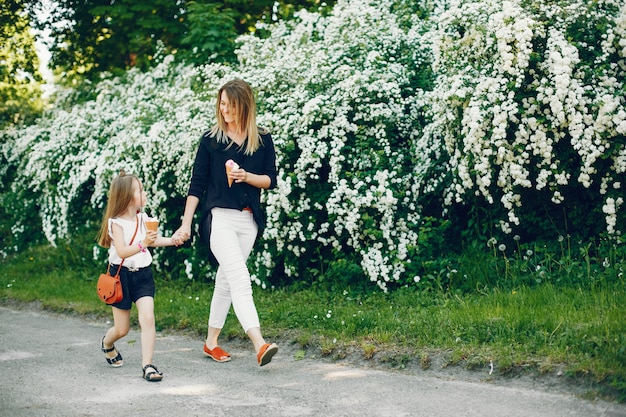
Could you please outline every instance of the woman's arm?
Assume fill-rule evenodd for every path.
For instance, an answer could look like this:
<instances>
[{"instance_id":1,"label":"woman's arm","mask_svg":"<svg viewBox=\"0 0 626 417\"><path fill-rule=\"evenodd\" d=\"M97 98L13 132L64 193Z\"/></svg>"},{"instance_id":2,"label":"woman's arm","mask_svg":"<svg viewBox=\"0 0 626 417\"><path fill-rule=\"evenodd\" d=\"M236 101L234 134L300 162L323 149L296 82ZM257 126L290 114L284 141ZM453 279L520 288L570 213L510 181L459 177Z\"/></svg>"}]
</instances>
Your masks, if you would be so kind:
<instances>
[{"instance_id":1,"label":"woman's arm","mask_svg":"<svg viewBox=\"0 0 626 417\"><path fill-rule=\"evenodd\" d=\"M239 169L234 169L230 172L229 177L234 179L236 183L246 183L257 188L268 189L271 183L270 177L267 175L260 175L251 173L246 171L242 168L237 168Z\"/></svg>"},{"instance_id":2,"label":"woman's arm","mask_svg":"<svg viewBox=\"0 0 626 417\"><path fill-rule=\"evenodd\" d=\"M191 237L191 228L194 215L199 204L200 200L206 189L209 180L208 175L210 171L211 147L211 141L215 139L204 134L200 142L195 158L192 172L192 176L181 225L172 237L173 244L177 246L181 245Z\"/></svg>"},{"instance_id":3,"label":"woman's arm","mask_svg":"<svg viewBox=\"0 0 626 417\"><path fill-rule=\"evenodd\" d=\"M172 242L177 246L183 243L190 238L191 234L191 228L194 214L199 204L200 200L197 196L189 195L186 200L186 202L183 217L180 228L176 231L172 237Z\"/></svg>"},{"instance_id":4,"label":"woman's arm","mask_svg":"<svg viewBox=\"0 0 626 417\"><path fill-rule=\"evenodd\" d=\"M259 167L260 173L247 172L243 166L231 171L230 177L234 179L237 183L244 182L259 189L267 189L275 187L277 174L276 165L276 157L272 137L268 134L263 137L263 148L258 150L251 158L259 158L255 168Z\"/></svg>"}]
</instances>

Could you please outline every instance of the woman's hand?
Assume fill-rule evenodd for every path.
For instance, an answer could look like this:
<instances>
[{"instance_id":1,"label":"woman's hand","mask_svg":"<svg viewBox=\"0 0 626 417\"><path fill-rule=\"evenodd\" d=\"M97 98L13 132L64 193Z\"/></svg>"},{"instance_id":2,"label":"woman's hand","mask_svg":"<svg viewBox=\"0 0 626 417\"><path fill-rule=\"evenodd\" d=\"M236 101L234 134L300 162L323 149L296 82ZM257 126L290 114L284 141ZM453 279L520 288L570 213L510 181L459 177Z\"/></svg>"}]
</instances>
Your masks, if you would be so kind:
<instances>
[{"instance_id":1,"label":"woman's hand","mask_svg":"<svg viewBox=\"0 0 626 417\"><path fill-rule=\"evenodd\" d=\"M242 167L238 167L231 170L228 176L233 179L236 183L241 183L246 182L247 178L247 173Z\"/></svg>"},{"instance_id":2,"label":"woman's hand","mask_svg":"<svg viewBox=\"0 0 626 417\"><path fill-rule=\"evenodd\" d=\"M265 175L259 175L247 172L244 168L240 167L235 169L234 169L229 173L228 177L233 179L237 183L246 183L250 185L258 188L267 189L270 185L270 180L269 176Z\"/></svg>"},{"instance_id":3,"label":"woman's hand","mask_svg":"<svg viewBox=\"0 0 626 417\"><path fill-rule=\"evenodd\" d=\"M182 245L185 242L191 237L191 226L193 217L196 209L200 201L198 197L190 195L188 196L186 201L184 213L181 225L176 231L172 237L172 243L176 246Z\"/></svg>"},{"instance_id":4,"label":"woman's hand","mask_svg":"<svg viewBox=\"0 0 626 417\"><path fill-rule=\"evenodd\" d=\"M191 232L190 227L187 227L181 226L174 234L172 237L172 242L173 242L175 246L179 246L185 243L190 237Z\"/></svg>"}]
</instances>

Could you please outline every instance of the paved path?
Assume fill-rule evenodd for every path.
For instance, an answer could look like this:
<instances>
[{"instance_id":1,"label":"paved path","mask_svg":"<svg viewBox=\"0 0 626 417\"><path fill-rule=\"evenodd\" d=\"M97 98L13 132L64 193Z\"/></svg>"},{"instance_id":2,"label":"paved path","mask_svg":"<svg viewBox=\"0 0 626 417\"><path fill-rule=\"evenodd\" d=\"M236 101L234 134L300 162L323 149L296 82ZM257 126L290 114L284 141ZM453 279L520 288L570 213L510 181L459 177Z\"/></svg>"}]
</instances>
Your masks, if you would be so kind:
<instances>
[{"instance_id":1,"label":"paved path","mask_svg":"<svg viewBox=\"0 0 626 417\"><path fill-rule=\"evenodd\" d=\"M524 417L597 416L626 417L626 406L604 402L591 402L568 395L480 382L469 382L389 371L373 370L309 359L297 360L288 348L281 349L270 364L262 368L257 366L252 348L243 349L240 345L230 350L234 360L223 364L215 363L201 354L202 341L175 335L158 335L155 362L166 376L162 383L150 383L141 379L139 333L134 330L117 344L126 361L122 368L109 368L98 347L108 324L41 312L0 307L0 417L45 416L77 417L82 416L177 416L285 417L304 416L406 416L429 417L470 416Z\"/></svg>"}]
</instances>

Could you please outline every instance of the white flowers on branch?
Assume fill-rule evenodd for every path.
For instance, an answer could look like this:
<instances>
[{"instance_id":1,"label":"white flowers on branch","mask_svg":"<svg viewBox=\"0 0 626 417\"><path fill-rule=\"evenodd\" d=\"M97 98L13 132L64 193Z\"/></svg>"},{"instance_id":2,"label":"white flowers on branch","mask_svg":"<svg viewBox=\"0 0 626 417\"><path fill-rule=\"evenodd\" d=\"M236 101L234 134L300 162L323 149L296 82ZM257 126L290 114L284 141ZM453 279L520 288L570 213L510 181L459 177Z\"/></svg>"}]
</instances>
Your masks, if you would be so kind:
<instances>
[{"instance_id":1,"label":"white flowers on branch","mask_svg":"<svg viewBox=\"0 0 626 417\"><path fill-rule=\"evenodd\" d=\"M69 221L76 215L71 210L72 206L93 206L93 222L99 221L111 180L123 168L126 172L136 174L143 180L150 198L148 204L155 216L161 216L160 207L175 194L185 194L190 175L188 163L180 165L179 161L188 161L193 158L197 141L213 111L190 87L199 78L196 70L173 63L173 57L169 56L152 71L147 73L131 70L124 79L104 80L97 86L96 97L92 100L77 104L66 110L61 102L35 125L17 133L14 141L21 144L20 153L15 153L12 160L21 166L13 187L28 187L41 208L40 214L44 233L50 242L66 237L71 233Z\"/></svg>"},{"instance_id":2,"label":"white flowers on branch","mask_svg":"<svg viewBox=\"0 0 626 417\"><path fill-rule=\"evenodd\" d=\"M402 199L412 187L410 139L416 116L407 112L416 94L412 79L416 68L427 63L418 57L427 49L417 31L402 30L395 15L390 13L391 1L360 2L340 0L329 18L301 11L295 24L282 22L271 28L271 37L262 41L251 37L242 39L239 55L243 66L249 70L242 75L260 89L263 121L273 133L279 154L281 175L276 193L267 195L269 226L263 235L270 244L256 258L258 269L275 266L269 252L283 252L284 274L293 277L305 272L310 258L317 264L320 249L338 258L354 252L365 275L383 289L403 276L408 248L417 246L417 233L405 225L415 221L415 216L409 208L416 198ZM401 63L402 58L411 65ZM321 259L330 263L334 259Z\"/></svg>"},{"instance_id":3,"label":"white flowers on branch","mask_svg":"<svg viewBox=\"0 0 626 417\"><path fill-rule=\"evenodd\" d=\"M615 195L614 186L626 172L624 135L625 119L624 96L626 63L625 2L618 0L609 0L594 4L581 0L560 4L538 1L457 1L448 2L434 14L435 20L432 35L435 69L437 73L436 87L430 96L432 107L432 123L426 127L421 148L439 147L443 138L444 150L450 155L449 166L457 175L446 186L445 203L463 202L467 194L478 194L491 203L499 202L508 213L508 218L499 220L502 231L509 233L512 225L519 225L518 211L524 204L521 198L523 188L548 189L552 192L552 203L559 204L565 200L561 190L575 180L585 188L600 187L602 193ZM572 28L583 26L588 30L574 43L570 41ZM607 220L607 232L612 235L621 233ZM599 40L596 30L601 24L609 27ZM583 60L580 52L597 58Z\"/></svg>"}]
</instances>

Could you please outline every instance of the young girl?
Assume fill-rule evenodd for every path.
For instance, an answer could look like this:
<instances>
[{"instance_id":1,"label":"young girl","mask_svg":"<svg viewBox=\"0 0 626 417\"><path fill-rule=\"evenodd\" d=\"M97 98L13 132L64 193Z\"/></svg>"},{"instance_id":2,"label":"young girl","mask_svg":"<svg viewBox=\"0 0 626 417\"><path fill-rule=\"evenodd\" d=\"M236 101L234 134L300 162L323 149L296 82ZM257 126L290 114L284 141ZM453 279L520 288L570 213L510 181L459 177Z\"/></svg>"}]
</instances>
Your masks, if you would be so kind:
<instances>
[{"instance_id":1,"label":"young girl","mask_svg":"<svg viewBox=\"0 0 626 417\"><path fill-rule=\"evenodd\" d=\"M115 276L123 258L124 262L120 272L120 278L123 290L123 298L119 303L111 304L114 324L106 333L101 342L101 349L108 364L114 367L122 366L123 362L121 355L114 346L114 342L125 336L130 331L130 312L133 301L137 307L139 324L141 328L142 366L144 379L153 382L162 380L163 375L152 363L156 337L154 311L154 303L155 285L151 268L152 257L147 247L173 246L173 239L157 236L157 231L148 231L145 226L146 214L140 211L146 204L146 194L139 179L133 175L128 175L122 170L112 183L109 192L108 202L98 238L98 244L109 249L109 273Z\"/></svg>"}]
</instances>

